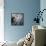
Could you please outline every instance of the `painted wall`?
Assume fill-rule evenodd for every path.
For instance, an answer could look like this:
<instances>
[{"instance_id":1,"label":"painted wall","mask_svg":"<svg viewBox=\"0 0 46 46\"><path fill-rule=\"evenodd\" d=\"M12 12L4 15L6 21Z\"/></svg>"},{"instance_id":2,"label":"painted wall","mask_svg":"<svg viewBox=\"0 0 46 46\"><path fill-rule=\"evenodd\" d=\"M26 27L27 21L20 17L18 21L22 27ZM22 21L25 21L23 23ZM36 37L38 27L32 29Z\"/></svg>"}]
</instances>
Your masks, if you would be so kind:
<instances>
[{"instance_id":1,"label":"painted wall","mask_svg":"<svg viewBox=\"0 0 46 46\"><path fill-rule=\"evenodd\" d=\"M17 41L21 38L25 36L29 31L31 31L32 26L32 22L34 18L35 16L36 18L36 14L35 14L38 10L39 12L40 6L40 0L4 0L5 3L3 4L5 5L4 8L4 25L5 29L4 30L5 40L10 41ZM11 23L11 15L12 11L14 13L24 13L24 26L12 26Z\"/></svg>"}]
</instances>

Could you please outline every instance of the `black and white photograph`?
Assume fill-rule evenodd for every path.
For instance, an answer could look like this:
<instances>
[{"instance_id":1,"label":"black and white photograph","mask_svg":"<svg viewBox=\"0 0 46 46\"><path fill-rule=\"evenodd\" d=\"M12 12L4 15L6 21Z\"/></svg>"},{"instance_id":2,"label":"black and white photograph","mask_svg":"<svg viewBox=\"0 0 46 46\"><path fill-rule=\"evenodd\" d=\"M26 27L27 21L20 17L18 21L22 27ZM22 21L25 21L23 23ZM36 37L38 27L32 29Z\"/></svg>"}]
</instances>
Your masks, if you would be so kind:
<instances>
[{"instance_id":1,"label":"black and white photograph","mask_svg":"<svg viewBox=\"0 0 46 46\"><path fill-rule=\"evenodd\" d=\"M24 25L24 13L12 13L11 16L11 25Z\"/></svg>"}]
</instances>

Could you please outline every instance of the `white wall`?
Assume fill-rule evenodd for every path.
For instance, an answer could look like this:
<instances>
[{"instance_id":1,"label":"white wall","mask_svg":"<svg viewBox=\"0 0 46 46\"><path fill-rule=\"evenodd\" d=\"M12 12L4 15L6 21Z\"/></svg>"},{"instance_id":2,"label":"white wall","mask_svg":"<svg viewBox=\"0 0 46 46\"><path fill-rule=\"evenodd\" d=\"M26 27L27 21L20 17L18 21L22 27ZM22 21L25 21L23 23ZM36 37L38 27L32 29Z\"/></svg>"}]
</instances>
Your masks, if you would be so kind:
<instances>
[{"instance_id":1,"label":"white wall","mask_svg":"<svg viewBox=\"0 0 46 46\"><path fill-rule=\"evenodd\" d=\"M40 0L40 7L41 11L44 9L46 9L46 0ZM46 26L46 11L44 11L43 14L42 18L43 16L43 22L40 23L41 25Z\"/></svg>"},{"instance_id":2,"label":"white wall","mask_svg":"<svg viewBox=\"0 0 46 46\"><path fill-rule=\"evenodd\" d=\"M40 8L41 10L46 9L46 0L40 0ZM40 22L40 24L46 27L46 11L44 11L43 16L42 16L44 20L43 22ZM46 42L45 41L45 43L46 43Z\"/></svg>"},{"instance_id":3,"label":"white wall","mask_svg":"<svg viewBox=\"0 0 46 46\"><path fill-rule=\"evenodd\" d=\"M3 9L4 5L4 0L0 0L0 42L4 41L4 7Z\"/></svg>"}]
</instances>

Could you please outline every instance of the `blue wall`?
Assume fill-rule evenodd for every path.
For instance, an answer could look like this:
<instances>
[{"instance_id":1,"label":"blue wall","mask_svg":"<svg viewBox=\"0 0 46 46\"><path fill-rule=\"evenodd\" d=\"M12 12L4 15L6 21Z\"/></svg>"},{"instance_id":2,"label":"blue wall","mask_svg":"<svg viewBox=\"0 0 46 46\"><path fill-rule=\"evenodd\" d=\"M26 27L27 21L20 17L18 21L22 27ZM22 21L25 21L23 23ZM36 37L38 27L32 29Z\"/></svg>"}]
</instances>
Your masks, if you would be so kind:
<instances>
[{"instance_id":1,"label":"blue wall","mask_svg":"<svg viewBox=\"0 0 46 46\"><path fill-rule=\"evenodd\" d=\"M5 32L5 35L4 33L5 37L5 40L10 41L17 41L21 38L23 37L31 30L32 26L32 22L34 18L35 17L36 17L35 11L36 13L38 9L39 12L40 6L40 0L4 0L5 3L3 4L5 5L4 10L4 22L5 30L4 28ZM24 13L24 26L12 26L11 23L11 12L18 13Z\"/></svg>"}]
</instances>

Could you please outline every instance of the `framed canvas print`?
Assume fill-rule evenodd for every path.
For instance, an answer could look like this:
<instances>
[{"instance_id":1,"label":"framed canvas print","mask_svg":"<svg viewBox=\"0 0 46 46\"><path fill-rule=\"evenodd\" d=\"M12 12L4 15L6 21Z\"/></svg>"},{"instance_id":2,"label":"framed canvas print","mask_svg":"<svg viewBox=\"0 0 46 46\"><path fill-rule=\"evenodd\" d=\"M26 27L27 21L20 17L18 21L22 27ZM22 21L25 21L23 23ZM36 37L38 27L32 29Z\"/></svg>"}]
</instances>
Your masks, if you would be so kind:
<instances>
[{"instance_id":1,"label":"framed canvas print","mask_svg":"<svg viewBox=\"0 0 46 46\"><path fill-rule=\"evenodd\" d=\"M11 13L11 25L24 25L24 13Z\"/></svg>"}]
</instances>

